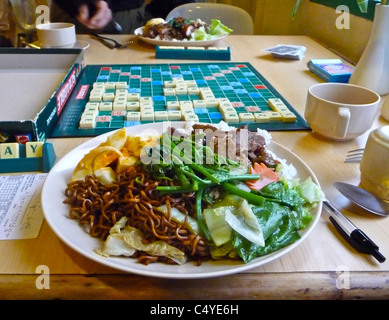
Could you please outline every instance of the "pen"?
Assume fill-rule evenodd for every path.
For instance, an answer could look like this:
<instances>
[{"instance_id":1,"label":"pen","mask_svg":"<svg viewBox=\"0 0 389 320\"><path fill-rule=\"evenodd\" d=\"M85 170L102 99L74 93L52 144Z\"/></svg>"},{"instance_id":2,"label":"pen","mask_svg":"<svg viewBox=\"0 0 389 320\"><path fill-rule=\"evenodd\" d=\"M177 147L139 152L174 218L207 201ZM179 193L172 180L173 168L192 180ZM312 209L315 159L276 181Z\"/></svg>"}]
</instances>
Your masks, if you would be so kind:
<instances>
[{"instance_id":1,"label":"pen","mask_svg":"<svg viewBox=\"0 0 389 320\"><path fill-rule=\"evenodd\" d=\"M347 242L355 248L358 252L372 255L375 258L382 264L386 259L379 251L379 247L361 230L357 227L328 201L324 201L323 203L328 210L330 216L329 219L339 233L344 237Z\"/></svg>"}]
</instances>

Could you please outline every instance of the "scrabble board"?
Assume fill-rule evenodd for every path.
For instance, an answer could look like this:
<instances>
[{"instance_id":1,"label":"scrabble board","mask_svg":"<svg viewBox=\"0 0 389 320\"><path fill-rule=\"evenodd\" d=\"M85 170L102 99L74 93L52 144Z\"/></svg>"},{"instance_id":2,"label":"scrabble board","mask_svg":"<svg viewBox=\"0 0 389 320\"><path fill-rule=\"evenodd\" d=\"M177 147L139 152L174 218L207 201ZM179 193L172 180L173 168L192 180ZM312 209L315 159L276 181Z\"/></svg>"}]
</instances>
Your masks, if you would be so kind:
<instances>
[{"instance_id":1,"label":"scrabble board","mask_svg":"<svg viewBox=\"0 0 389 320\"><path fill-rule=\"evenodd\" d=\"M250 130L263 129L271 131L276 130L309 130L308 124L266 79L249 62L223 62L211 63L193 63L121 65L89 65L85 67L75 88L59 118L58 124L51 133L50 137L94 136L123 127L162 121L197 121L205 123L218 123L223 120L236 127L247 125Z\"/></svg>"}]
</instances>

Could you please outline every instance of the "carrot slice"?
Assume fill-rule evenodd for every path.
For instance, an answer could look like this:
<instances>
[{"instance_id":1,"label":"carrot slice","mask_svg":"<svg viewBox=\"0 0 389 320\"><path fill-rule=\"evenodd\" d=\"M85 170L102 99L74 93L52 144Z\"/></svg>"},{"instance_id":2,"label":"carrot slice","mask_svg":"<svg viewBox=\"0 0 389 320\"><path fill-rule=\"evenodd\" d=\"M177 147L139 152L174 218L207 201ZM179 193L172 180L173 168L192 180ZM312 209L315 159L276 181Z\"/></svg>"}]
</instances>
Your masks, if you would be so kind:
<instances>
[{"instance_id":1,"label":"carrot slice","mask_svg":"<svg viewBox=\"0 0 389 320\"><path fill-rule=\"evenodd\" d=\"M250 173L253 174L258 174L260 175L260 179L256 180L250 180L246 181L246 184L250 189L255 190L260 190L267 185L273 182L275 182L279 180L279 173L275 172L273 168L268 168L264 163L258 164L260 163L253 163L255 164L251 167L250 168Z\"/></svg>"}]
</instances>

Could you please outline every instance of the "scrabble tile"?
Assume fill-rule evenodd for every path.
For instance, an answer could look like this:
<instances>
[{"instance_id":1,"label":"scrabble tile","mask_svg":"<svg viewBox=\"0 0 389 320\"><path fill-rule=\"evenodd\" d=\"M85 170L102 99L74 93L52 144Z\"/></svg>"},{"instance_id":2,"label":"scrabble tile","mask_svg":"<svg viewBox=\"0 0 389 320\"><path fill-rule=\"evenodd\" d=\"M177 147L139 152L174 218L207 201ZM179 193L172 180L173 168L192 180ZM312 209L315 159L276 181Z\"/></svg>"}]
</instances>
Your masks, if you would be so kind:
<instances>
[{"instance_id":1,"label":"scrabble tile","mask_svg":"<svg viewBox=\"0 0 389 320\"><path fill-rule=\"evenodd\" d=\"M98 114L98 112L92 112L84 111L81 116L81 117L88 118L95 118Z\"/></svg>"},{"instance_id":2,"label":"scrabble tile","mask_svg":"<svg viewBox=\"0 0 389 320\"><path fill-rule=\"evenodd\" d=\"M282 115L282 120L285 122L293 122L297 121L297 116L292 112L288 110L289 111L282 112L284 111L280 111L281 117Z\"/></svg>"},{"instance_id":3,"label":"scrabble tile","mask_svg":"<svg viewBox=\"0 0 389 320\"><path fill-rule=\"evenodd\" d=\"M173 80L175 84L175 87L187 87L186 81L180 78L177 78Z\"/></svg>"},{"instance_id":4,"label":"scrabble tile","mask_svg":"<svg viewBox=\"0 0 389 320\"><path fill-rule=\"evenodd\" d=\"M185 83L188 88L192 87L196 87L197 89L197 82L194 80L185 80Z\"/></svg>"},{"instance_id":5,"label":"scrabble tile","mask_svg":"<svg viewBox=\"0 0 389 320\"><path fill-rule=\"evenodd\" d=\"M268 104L273 111L279 111L281 109L285 108L287 109L286 105L283 102L280 98L271 98L269 99L268 100Z\"/></svg>"},{"instance_id":6,"label":"scrabble tile","mask_svg":"<svg viewBox=\"0 0 389 320\"><path fill-rule=\"evenodd\" d=\"M96 118L94 117L81 117L79 124L79 127L85 129L91 128L95 128L96 126Z\"/></svg>"},{"instance_id":7,"label":"scrabble tile","mask_svg":"<svg viewBox=\"0 0 389 320\"><path fill-rule=\"evenodd\" d=\"M270 117L264 112L259 112L261 113L254 113L254 118L255 122L268 122L270 121Z\"/></svg>"},{"instance_id":8,"label":"scrabble tile","mask_svg":"<svg viewBox=\"0 0 389 320\"><path fill-rule=\"evenodd\" d=\"M105 91L104 87L103 89L97 88L99 89L92 89L89 94L90 95L102 95Z\"/></svg>"},{"instance_id":9,"label":"scrabble tile","mask_svg":"<svg viewBox=\"0 0 389 320\"><path fill-rule=\"evenodd\" d=\"M150 103L152 104L153 102L152 97L140 97L140 98L139 100L141 104L144 103Z\"/></svg>"},{"instance_id":10,"label":"scrabble tile","mask_svg":"<svg viewBox=\"0 0 389 320\"><path fill-rule=\"evenodd\" d=\"M151 103L147 102L140 102L140 108L141 112L143 110L151 110L152 112L153 108L153 105Z\"/></svg>"},{"instance_id":11,"label":"scrabble tile","mask_svg":"<svg viewBox=\"0 0 389 320\"><path fill-rule=\"evenodd\" d=\"M180 109L180 105L179 101L167 101L166 105L166 109L171 110L176 110Z\"/></svg>"},{"instance_id":12,"label":"scrabble tile","mask_svg":"<svg viewBox=\"0 0 389 320\"><path fill-rule=\"evenodd\" d=\"M251 113L241 113L240 112L239 117L240 122L254 122L254 115Z\"/></svg>"},{"instance_id":13,"label":"scrabble tile","mask_svg":"<svg viewBox=\"0 0 389 320\"><path fill-rule=\"evenodd\" d=\"M186 100L188 101L181 101L179 102L180 106L180 109L182 110L186 109L184 110L189 109L193 109L193 105L192 101Z\"/></svg>"},{"instance_id":14,"label":"scrabble tile","mask_svg":"<svg viewBox=\"0 0 389 320\"><path fill-rule=\"evenodd\" d=\"M0 144L0 158L3 159L12 159L19 158L19 144L15 142L16 143L4 143Z\"/></svg>"},{"instance_id":15,"label":"scrabble tile","mask_svg":"<svg viewBox=\"0 0 389 320\"><path fill-rule=\"evenodd\" d=\"M154 112L152 111L148 111L148 110L146 111L141 111L141 120L144 121L153 121L154 119Z\"/></svg>"},{"instance_id":16,"label":"scrabble tile","mask_svg":"<svg viewBox=\"0 0 389 320\"><path fill-rule=\"evenodd\" d=\"M102 98L103 101L107 101L110 102L110 101L112 102L115 98L115 94L111 92L107 92L109 93L103 93Z\"/></svg>"},{"instance_id":17,"label":"scrabble tile","mask_svg":"<svg viewBox=\"0 0 389 320\"><path fill-rule=\"evenodd\" d=\"M127 96L127 100L130 101L139 101L140 97L140 94L138 93L128 93Z\"/></svg>"},{"instance_id":18,"label":"scrabble tile","mask_svg":"<svg viewBox=\"0 0 389 320\"><path fill-rule=\"evenodd\" d=\"M188 46L187 49L190 50L205 50L205 47L198 47Z\"/></svg>"},{"instance_id":19,"label":"scrabble tile","mask_svg":"<svg viewBox=\"0 0 389 320\"><path fill-rule=\"evenodd\" d=\"M154 119L157 121L167 121L168 119L168 115L167 111L155 111L154 114Z\"/></svg>"},{"instance_id":20,"label":"scrabble tile","mask_svg":"<svg viewBox=\"0 0 389 320\"><path fill-rule=\"evenodd\" d=\"M126 110L131 111L136 111L140 110L140 102L138 101L128 101L126 104Z\"/></svg>"},{"instance_id":21,"label":"scrabble tile","mask_svg":"<svg viewBox=\"0 0 389 320\"><path fill-rule=\"evenodd\" d=\"M141 113L136 111L130 111L128 112L126 117L127 121L140 121L141 119Z\"/></svg>"},{"instance_id":22,"label":"scrabble tile","mask_svg":"<svg viewBox=\"0 0 389 320\"><path fill-rule=\"evenodd\" d=\"M164 88L175 88L176 85L174 81L173 81L168 80L164 81L163 86L164 84Z\"/></svg>"},{"instance_id":23,"label":"scrabble tile","mask_svg":"<svg viewBox=\"0 0 389 320\"><path fill-rule=\"evenodd\" d=\"M211 98L209 99L205 99L206 107L216 107L218 106L218 102L215 98Z\"/></svg>"},{"instance_id":24,"label":"scrabble tile","mask_svg":"<svg viewBox=\"0 0 389 320\"><path fill-rule=\"evenodd\" d=\"M89 97L89 101L92 102L98 102L102 101L102 93L93 93L95 94L91 94Z\"/></svg>"},{"instance_id":25,"label":"scrabble tile","mask_svg":"<svg viewBox=\"0 0 389 320\"><path fill-rule=\"evenodd\" d=\"M182 120L187 121L193 121L198 122L199 120L198 116L195 114L186 114L185 116L184 114L184 119Z\"/></svg>"},{"instance_id":26,"label":"scrabble tile","mask_svg":"<svg viewBox=\"0 0 389 320\"><path fill-rule=\"evenodd\" d=\"M105 85L105 89L115 89L116 87L116 83L114 82L106 82Z\"/></svg>"},{"instance_id":27,"label":"scrabble tile","mask_svg":"<svg viewBox=\"0 0 389 320\"><path fill-rule=\"evenodd\" d=\"M112 108L112 110L117 111L122 111L126 110L126 105L128 104L124 101L114 101Z\"/></svg>"},{"instance_id":28,"label":"scrabble tile","mask_svg":"<svg viewBox=\"0 0 389 320\"><path fill-rule=\"evenodd\" d=\"M187 93L190 95L195 95L199 94L199 88L197 87L188 87L187 89Z\"/></svg>"},{"instance_id":29,"label":"scrabble tile","mask_svg":"<svg viewBox=\"0 0 389 320\"><path fill-rule=\"evenodd\" d=\"M99 110L102 111L112 111L112 107L113 103L111 102L101 102L99 106Z\"/></svg>"},{"instance_id":30,"label":"scrabble tile","mask_svg":"<svg viewBox=\"0 0 389 320\"><path fill-rule=\"evenodd\" d=\"M177 110L169 110L167 111L168 115L168 120L181 120L182 118L182 116L181 111Z\"/></svg>"},{"instance_id":31,"label":"scrabble tile","mask_svg":"<svg viewBox=\"0 0 389 320\"><path fill-rule=\"evenodd\" d=\"M168 88L164 88L163 91L164 96L172 96L176 95L176 93L175 88L166 87Z\"/></svg>"},{"instance_id":32,"label":"scrabble tile","mask_svg":"<svg viewBox=\"0 0 389 320\"><path fill-rule=\"evenodd\" d=\"M238 114L236 113L225 113L223 117L226 122L233 123L238 123L240 119L239 118Z\"/></svg>"},{"instance_id":33,"label":"scrabble tile","mask_svg":"<svg viewBox=\"0 0 389 320\"><path fill-rule=\"evenodd\" d=\"M98 108L100 103L98 102L87 102L85 108L92 108L96 107Z\"/></svg>"},{"instance_id":34,"label":"scrabble tile","mask_svg":"<svg viewBox=\"0 0 389 320\"><path fill-rule=\"evenodd\" d=\"M210 100L215 99L215 97L213 93L209 93L201 94L201 91L200 93L200 97L204 100Z\"/></svg>"},{"instance_id":35,"label":"scrabble tile","mask_svg":"<svg viewBox=\"0 0 389 320\"><path fill-rule=\"evenodd\" d=\"M175 89L175 94L178 95L185 95L189 92L188 91L186 86L177 86Z\"/></svg>"},{"instance_id":36,"label":"scrabble tile","mask_svg":"<svg viewBox=\"0 0 389 320\"><path fill-rule=\"evenodd\" d=\"M193 100L193 107L196 108L204 108L206 107L206 103L205 100Z\"/></svg>"},{"instance_id":37,"label":"scrabble tile","mask_svg":"<svg viewBox=\"0 0 389 320\"><path fill-rule=\"evenodd\" d=\"M116 82L115 87L117 89L127 89L127 82L121 81L123 82Z\"/></svg>"},{"instance_id":38,"label":"scrabble tile","mask_svg":"<svg viewBox=\"0 0 389 320\"><path fill-rule=\"evenodd\" d=\"M105 89L105 85L104 82L94 82L92 86L93 89L99 89L103 90Z\"/></svg>"},{"instance_id":39,"label":"scrabble tile","mask_svg":"<svg viewBox=\"0 0 389 320\"><path fill-rule=\"evenodd\" d=\"M96 106L90 107L86 106L83 112L83 114L86 113L90 114L94 114L96 116L98 113L99 108L99 104L95 107Z\"/></svg>"},{"instance_id":40,"label":"scrabble tile","mask_svg":"<svg viewBox=\"0 0 389 320\"><path fill-rule=\"evenodd\" d=\"M120 89L116 89L115 94L116 98L118 95L122 95L127 96L128 92L128 90L124 88Z\"/></svg>"},{"instance_id":41,"label":"scrabble tile","mask_svg":"<svg viewBox=\"0 0 389 320\"><path fill-rule=\"evenodd\" d=\"M278 112L273 112L267 111L269 112L265 112L268 114L270 122L271 121L282 121L282 117L280 113Z\"/></svg>"}]
</instances>

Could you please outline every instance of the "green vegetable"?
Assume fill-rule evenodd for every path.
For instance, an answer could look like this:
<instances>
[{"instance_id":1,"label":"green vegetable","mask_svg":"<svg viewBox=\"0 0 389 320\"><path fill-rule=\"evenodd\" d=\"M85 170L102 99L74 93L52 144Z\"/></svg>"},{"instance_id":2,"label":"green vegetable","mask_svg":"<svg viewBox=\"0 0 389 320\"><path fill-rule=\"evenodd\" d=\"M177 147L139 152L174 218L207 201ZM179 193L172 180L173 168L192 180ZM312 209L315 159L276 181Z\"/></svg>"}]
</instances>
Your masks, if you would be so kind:
<instances>
[{"instance_id":1,"label":"green vegetable","mask_svg":"<svg viewBox=\"0 0 389 320\"><path fill-rule=\"evenodd\" d=\"M212 19L209 28L209 32L207 33L204 27L201 27L197 29L193 32L191 36L191 40L201 41L215 39L213 38L217 38L230 34L233 30L223 24L220 20L216 19Z\"/></svg>"},{"instance_id":2,"label":"green vegetable","mask_svg":"<svg viewBox=\"0 0 389 320\"><path fill-rule=\"evenodd\" d=\"M232 233L232 228L226 220L226 213L234 210L234 206L224 206L226 207L210 208L204 209L203 212L204 218L212 239L216 246L220 246L230 241Z\"/></svg>"},{"instance_id":3,"label":"green vegetable","mask_svg":"<svg viewBox=\"0 0 389 320\"><path fill-rule=\"evenodd\" d=\"M229 34L233 31L232 29L224 25L220 20L216 19L212 19L211 22L211 24L209 30L209 34L219 37Z\"/></svg>"}]
</instances>

